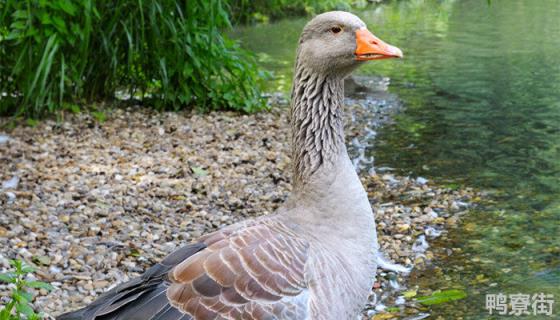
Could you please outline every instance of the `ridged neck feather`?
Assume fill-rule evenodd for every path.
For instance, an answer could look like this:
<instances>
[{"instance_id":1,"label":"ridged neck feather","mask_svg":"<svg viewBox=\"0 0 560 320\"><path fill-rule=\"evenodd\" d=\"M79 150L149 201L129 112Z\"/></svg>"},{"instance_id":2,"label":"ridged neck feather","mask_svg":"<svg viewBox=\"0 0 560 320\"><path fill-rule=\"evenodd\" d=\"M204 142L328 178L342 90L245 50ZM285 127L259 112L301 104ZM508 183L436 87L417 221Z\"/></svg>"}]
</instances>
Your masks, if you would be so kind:
<instances>
[{"instance_id":1,"label":"ridged neck feather","mask_svg":"<svg viewBox=\"0 0 560 320\"><path fill-rule=\"evenodd\" d=\"M342 113L343 91L343 85L341 77L331 74L319 73L304 67L301 63L297 63L294 78L291 101L292 151L292 158L294 165L293 183L295 190L307 184L312 176L323 166L333 165L337 157L344 148L344 138Z\"/></svg>"}]
</instances>

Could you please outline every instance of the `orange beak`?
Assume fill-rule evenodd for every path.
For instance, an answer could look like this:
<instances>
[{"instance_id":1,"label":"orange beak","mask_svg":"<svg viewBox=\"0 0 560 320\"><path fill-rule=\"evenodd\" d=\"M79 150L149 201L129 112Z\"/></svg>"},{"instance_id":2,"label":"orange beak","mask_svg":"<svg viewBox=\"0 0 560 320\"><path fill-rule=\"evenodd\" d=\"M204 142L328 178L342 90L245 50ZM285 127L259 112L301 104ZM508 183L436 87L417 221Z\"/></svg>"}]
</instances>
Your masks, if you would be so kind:
<instances>
[{"instance_id":1,"label":"orange beak","mask_svg":"<svg viewBox=\"0 0 560 320\"><path fill-rule=\"evenodd\" d=\"M368 30L364 27L356 31L356 46L355 55L357 60L376 60L392 58L402 58L404 53L398 48L387 44L375 36Z\"/></svg>"}]
</instances>

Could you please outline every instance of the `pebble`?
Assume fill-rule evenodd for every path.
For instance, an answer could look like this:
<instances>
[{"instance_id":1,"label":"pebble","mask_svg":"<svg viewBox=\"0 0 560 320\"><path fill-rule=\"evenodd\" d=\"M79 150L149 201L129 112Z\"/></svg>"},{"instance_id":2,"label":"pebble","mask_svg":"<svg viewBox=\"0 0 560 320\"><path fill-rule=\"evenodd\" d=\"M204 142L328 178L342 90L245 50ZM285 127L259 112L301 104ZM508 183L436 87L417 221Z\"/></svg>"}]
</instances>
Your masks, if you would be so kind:
<instances>
[{"instance_id":1,"label":"pebble","mask_svg":"<svg viewBox=\"0 0 560 320\"><path fill-rule=\"evenodd\" d=\"M19 177L15 176L11 177L13 178L7 180L2 183L2 189L16 189L18 185L19 181Z\"/></svg>"},{"instance_id":2,"label":"pebble","mask_svg":"<svg viewBox=\"0 0 560 320\"><path fill-rule=\"evenodd\" d=\"M13 202L15 201L17 196L16 195L15 193L9 191L5 193L5 194L7 198L8 202Z\"/></svg>"},{"instance_id":3,"label":"pebble","mask_svg":"<svg viewBox=\"0 0 560 320\"><path fill-rule=\"evenodd\" d=\"M1 134L0 135L0 144L4 144L8 142L10 140L9 136Z\"/></svg>"}]
</instances>

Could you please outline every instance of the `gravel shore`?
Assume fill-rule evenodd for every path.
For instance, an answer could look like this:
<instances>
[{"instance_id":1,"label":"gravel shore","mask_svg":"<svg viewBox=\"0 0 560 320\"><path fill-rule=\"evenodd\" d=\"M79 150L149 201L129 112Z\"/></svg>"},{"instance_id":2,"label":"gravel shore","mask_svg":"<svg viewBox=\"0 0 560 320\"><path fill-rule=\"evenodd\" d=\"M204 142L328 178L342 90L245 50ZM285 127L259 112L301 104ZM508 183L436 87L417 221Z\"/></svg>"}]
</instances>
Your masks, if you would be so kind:
<instances>
[{"instance_id":1,"label":"gravel shore","mask_svg":"<svg viewBox=\"0 0 560 320\"><path fill-rule=\"evenodd\" d=\"M272 112L246 115L224 112L201 115L194 113L157 113L141 108L107 110L107 120L101 124L87 114L73 115L61 122L45 121L34 127L21 126L0 135L0 272L7 271L9 259L18 258L38 266L37 278L52 284L56 288L51 294L39 289L33 306L49 315L55 315L90 303L100 294L119 283L133 278L174 249L201 235L243 219L271 213L284 201L290 190L289 128L286 107L277 107ZM347 134L348 144L375 211L381 247L386 259L407 267L421 268L434 257L426 240L444 234L466 211L471 198L479 196L472 190L453 190L436 187L423 178L400 177L386 173L375 173L364 151L369 146L358 137L376 134L371 130L389 118L383 108L371 113L369 107L360 104L348 108ZM374 288L376 295L364 313L370 317L383 310L383 305L400 305L398 292L406 288L406 274L380 268ZM0 296L5 300L8 287L0 284ZM359 115L371 114L370 119Z\"/></svg>"}]
</instances>

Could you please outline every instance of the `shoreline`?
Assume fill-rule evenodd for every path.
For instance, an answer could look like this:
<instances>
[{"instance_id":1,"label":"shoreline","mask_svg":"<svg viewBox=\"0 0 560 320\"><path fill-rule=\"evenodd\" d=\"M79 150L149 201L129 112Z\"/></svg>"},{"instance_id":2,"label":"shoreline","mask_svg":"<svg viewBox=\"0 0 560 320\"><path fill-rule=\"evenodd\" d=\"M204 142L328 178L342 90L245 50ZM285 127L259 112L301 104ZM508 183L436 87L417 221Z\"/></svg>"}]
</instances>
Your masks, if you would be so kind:
<instances>
[{"instance_id":1,"label":"shoreline","mask_svg":"<svg viewBox=\"0 0 560 320\"><path fill-rule=\"evenodd\" d=\"M34 308L52 316L90 303L101 293L118 284L139 275L148 267L182 244L201 235L243 219L273 212L290 192L289 127L286 107L278 107L269 112L246 115L223 112L200 115L193 112L159 113L142 108L115 109L107 112L107 120L100 125L88 114L72 115L59 125L47 119L34 128L20 126L14 129L0 145L6 151L1 158L0 183L18 177L16 184L0 191L0 205L5 213L0 218L0 245L8 250L0 254L0 272L7 271L7 259L21 258L38 266L37 278L51 283L56 289L50 293L38 290ZM434 259L427 240L446 233L468 209L468 202L478 194L471 189L453 190L436 187L420 176L415 179L390 175L390 168L372 170L373 160L366 155L375 141L376 129L387 124L401 107L397 97L387 92L388 78L358 78L346 101L346 135L348 148L374 209L381 250L390 262L420 269ZM406 285L406 275L379 269L374 289L376 295L364 311L364 316L383 315L383 306L400 308L404 313L415 309L413 302L399 298ZM0 295L4 294L8 286L0 285Z\"/></svg>"}]
</instances>

